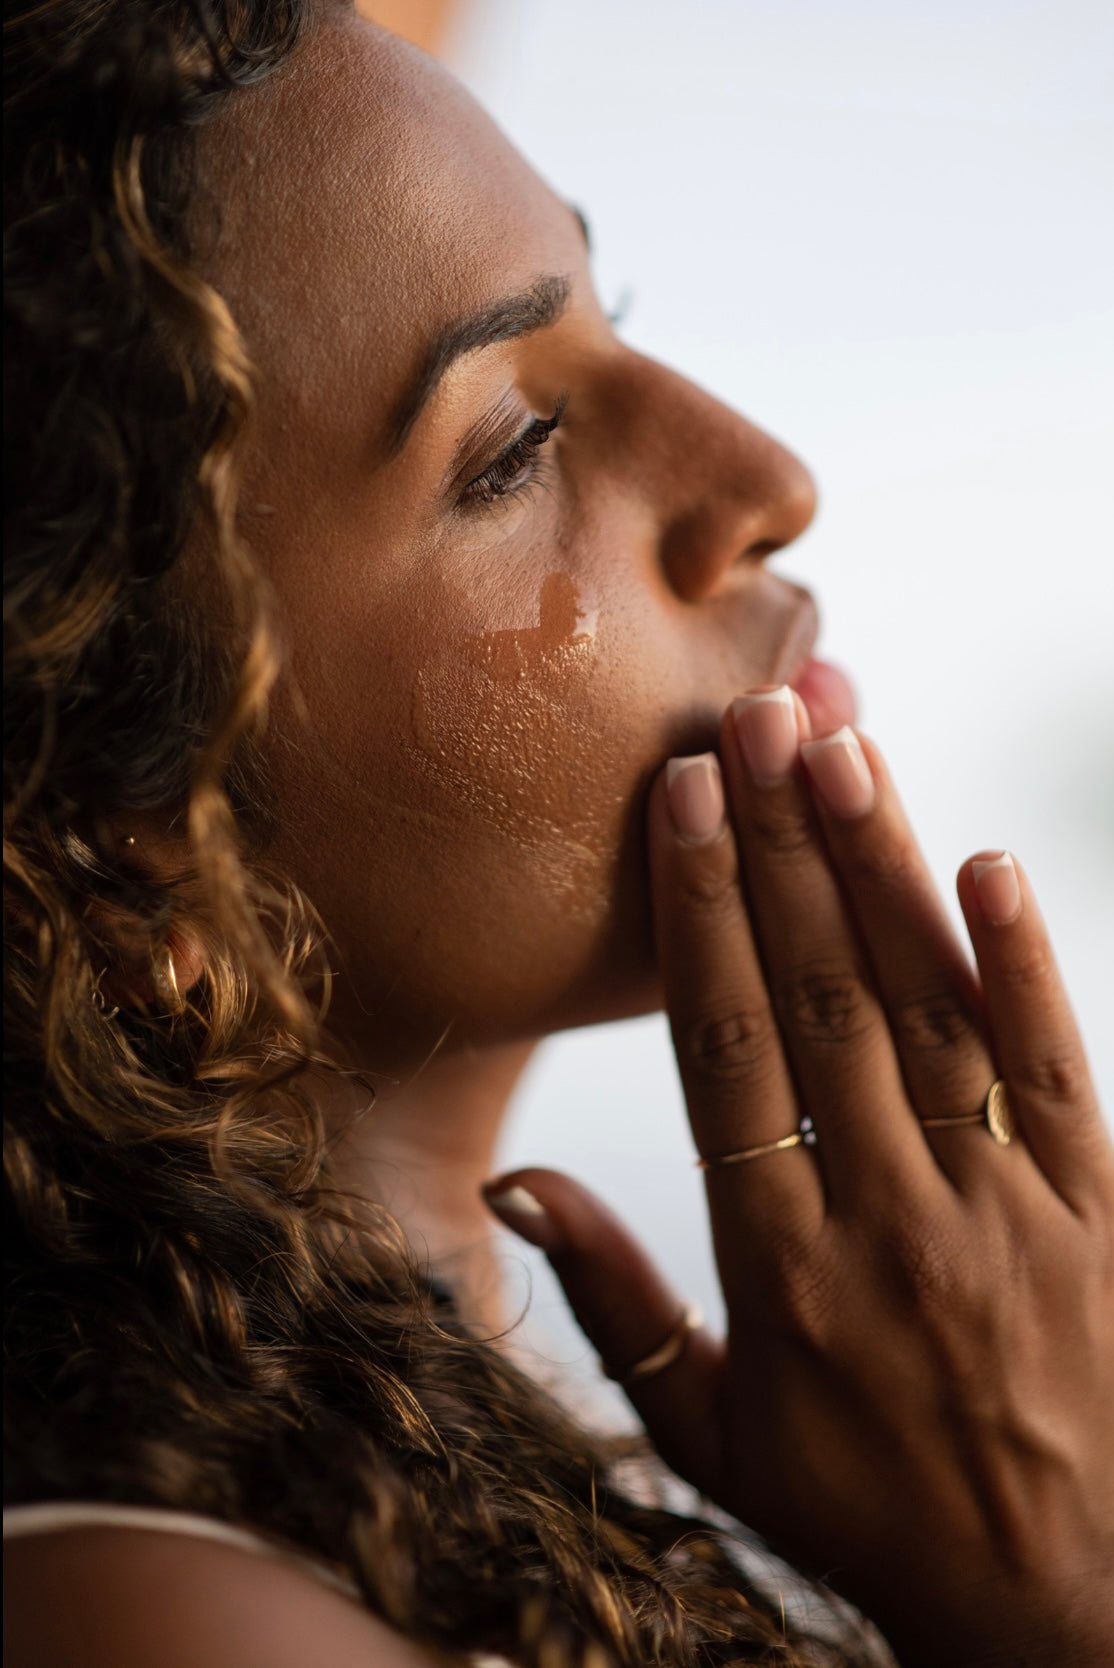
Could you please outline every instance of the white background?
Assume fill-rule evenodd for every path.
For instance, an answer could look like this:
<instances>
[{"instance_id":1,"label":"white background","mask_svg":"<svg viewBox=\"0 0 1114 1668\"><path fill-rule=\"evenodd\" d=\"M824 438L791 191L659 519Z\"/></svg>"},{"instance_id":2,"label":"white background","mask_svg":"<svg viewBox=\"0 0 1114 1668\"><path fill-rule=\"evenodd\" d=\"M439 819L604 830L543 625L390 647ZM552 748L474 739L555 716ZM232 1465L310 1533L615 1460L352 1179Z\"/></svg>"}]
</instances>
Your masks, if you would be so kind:
<instances>
[{"instance_id":1,"label":"white background","mask_svg":"<svg viewBox=\"0 0 1114 1668\"><path fill-rule=\"evenodd\" d=\"M823 507L812 531L779 562L820 594L826 651L850 670L862 696L862 723L884 748L941 887L950 899L959 861L983 845L1015 849L1035 882L1079 1012L1108 1114L1114 1101L1114 330L1114 13L1100 0L888 0L701 0L684 6L659 0L476 0L460 21L447 58L533 162L592 221L603 301L634 291L623 333L637 346L671 362L792 444L819 476ZM564 1167L600 1190L656 1249L680 1288L718 1312L699 1184L663 1021L655 1019L569 1035L547 1044L521 1093L503 1159ZM564 1362L584 1356L536 1259L507 1250L534 1280L533 1332Z\"/></svg>"}]
</instances>

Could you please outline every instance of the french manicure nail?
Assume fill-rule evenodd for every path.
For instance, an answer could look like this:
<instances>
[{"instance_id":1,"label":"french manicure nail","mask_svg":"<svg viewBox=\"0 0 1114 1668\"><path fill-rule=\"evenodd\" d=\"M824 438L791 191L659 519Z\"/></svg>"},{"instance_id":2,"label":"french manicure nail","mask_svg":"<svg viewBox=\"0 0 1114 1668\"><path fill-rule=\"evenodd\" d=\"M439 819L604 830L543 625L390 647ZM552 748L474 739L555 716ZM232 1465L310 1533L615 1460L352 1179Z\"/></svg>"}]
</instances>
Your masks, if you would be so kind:
<instances>
[{"instance_id":1,"label":"french manicure nail","mask_svg":"<svg viewBox=\"0 0 1114 1668\"><path fill-rule=\"evenodd\" d=\"M999 856L989 859L975 860L972 865L976 892L983 915L991 925L1005 925L1015 920L1020 913L1022 902L1019 882L1014 861L1009 852L1003 851Z\"/></svg>"},{"instance_id":2,"label":"french manicure nail","mask_svg":"<svg viewBox=\"0 0 1114 1668\"><path fill-rule=\"evenodd\" d=\"M510 1227L532 1243L547 1251L555 1249L560 1241L560 1235L547 1210L531 1192L519 1183L500 1189L496 1184L483 1189L484 1197L490 1208Z\"/></svg>"},{"instance_id":3,"label":"french manicure nail","mask_svg":"<svg viewBox=\"0 0 1114 1668\"><path fill-rule=\"evenodd\" d=\"M677 831L687 839L701 843L710 839L721 829L724 818L724 797L719 763L714 753L668 760L666 770L666 785L669 807Z\"/></svg>"},{"instance_id":4,"label":"french manicure nail","mask_svg":"<svg viewBox=\"0 0 1114 1668\"><path fill-rule=\"evenodd\" d=\"M828 808L839 817L858 818L871 809L875 799L875 786L864 752L851 726L844 726L829 736L802 745L801 754L811 778Z\"/></svg>"},{"instance_id":5,"label":"french manicure nail","mask_svg":"<svg viewBox=\"0 0 1114 1668\"><path fill-rule=\"evenodd\" d=\"M732 711L741 750L752 778L759 786L772 786L786 779L791 773L797 756L799 743L796 704L791 690L786 685L773 690L753 693L738 698L732 704Z\"/></svg>"}]
</instances>

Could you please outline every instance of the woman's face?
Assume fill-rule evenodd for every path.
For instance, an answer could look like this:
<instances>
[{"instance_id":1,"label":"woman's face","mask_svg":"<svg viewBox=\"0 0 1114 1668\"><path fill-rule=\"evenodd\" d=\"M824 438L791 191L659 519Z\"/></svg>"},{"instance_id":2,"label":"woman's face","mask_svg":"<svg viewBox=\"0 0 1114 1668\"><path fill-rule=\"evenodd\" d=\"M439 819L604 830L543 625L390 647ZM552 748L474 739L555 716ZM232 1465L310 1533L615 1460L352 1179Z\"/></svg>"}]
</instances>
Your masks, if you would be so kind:
<instances>
[{"instance_id":1,"label":"woman's face","mask_svg":"<svg viewBox=\"0 0 1114 1668\"><path fill-rule=\"evenodd\" d=\"M751 685L801 678L816 628L808 595L770 572L764 559L808 525L815 499L807 471L777 443L686 381L618 342L592 290L586 242L576 213L538 178L460 88L431 62L353 17L317 28L279 78L233 100L207 135L203 257L243 331L258 371L259 410L243 497L244 531L273 578L288 632L291 670L276 699L269 759L283 826L271 855L311 894L337 939L337 1023L371 1066L397 1066L427 1050L447 1026L461 1045L477 1045L643 1010L657 1001L644 872L642 810L646 785L670 752L710 746L728 700Z\"/></svg>"}]
</instances>

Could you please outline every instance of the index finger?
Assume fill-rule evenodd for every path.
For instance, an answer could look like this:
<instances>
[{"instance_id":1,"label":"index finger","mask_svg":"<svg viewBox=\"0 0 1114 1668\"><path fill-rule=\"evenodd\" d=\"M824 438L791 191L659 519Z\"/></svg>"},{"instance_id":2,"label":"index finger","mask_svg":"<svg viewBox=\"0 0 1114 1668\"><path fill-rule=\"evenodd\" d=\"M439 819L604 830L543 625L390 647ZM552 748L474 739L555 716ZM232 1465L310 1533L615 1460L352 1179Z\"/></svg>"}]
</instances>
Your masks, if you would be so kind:
<instances>
[{"instance_id":1,"label":"index finger","mask_svg":"<svg viewBox=\"0 0 1114 1668\"><path fill-rule=\"evenodd\" d=\"M673 1038L696 1146L704 1159L715 1159L781 1140L800 1128L801 1111L743 903L735 838L725 814L722 780L715 754L672 760L652 791L649 810L649 839L655 935ZM720 1254L723 1236L763 1236L765 1242L812 1238L824 1219L824 1196L818 1168L804 1145L707 1171L713 1233ZM726 1285L731 1271L720 1261Z\"/></svg>"}]
</instances>

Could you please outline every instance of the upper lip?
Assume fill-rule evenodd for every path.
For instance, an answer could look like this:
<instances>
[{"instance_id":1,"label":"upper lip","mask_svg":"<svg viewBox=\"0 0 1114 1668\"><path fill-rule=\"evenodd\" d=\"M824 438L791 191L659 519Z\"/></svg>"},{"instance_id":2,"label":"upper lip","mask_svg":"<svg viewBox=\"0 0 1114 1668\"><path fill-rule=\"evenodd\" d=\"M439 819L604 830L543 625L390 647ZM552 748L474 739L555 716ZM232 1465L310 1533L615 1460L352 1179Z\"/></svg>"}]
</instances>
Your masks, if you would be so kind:
<instances>
[{"instance_id":1,"label":"upper lip","mask_svg":"<svg viewBox=\"0 0 1114 1668\"><path fill-rule=\"evenodd\" d=\"M774 683L792 685L800 676L811 657L820 631L820 620L817 606L810 592L803 587L794 585L793 589L799 594L799 605L792 618L782 643L771 677Z\"/></svg>"}]
</instances>

